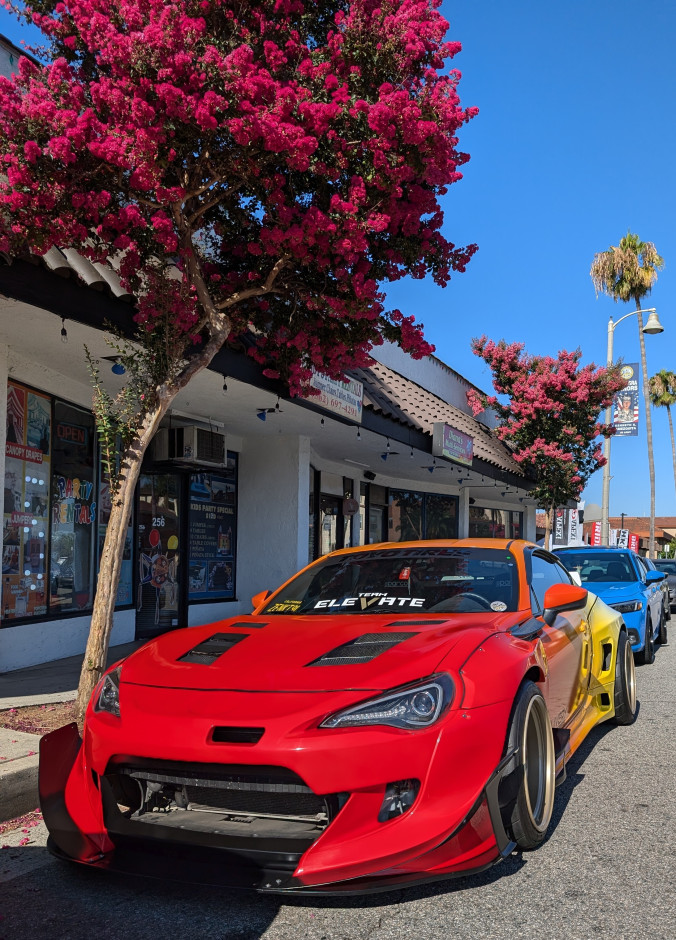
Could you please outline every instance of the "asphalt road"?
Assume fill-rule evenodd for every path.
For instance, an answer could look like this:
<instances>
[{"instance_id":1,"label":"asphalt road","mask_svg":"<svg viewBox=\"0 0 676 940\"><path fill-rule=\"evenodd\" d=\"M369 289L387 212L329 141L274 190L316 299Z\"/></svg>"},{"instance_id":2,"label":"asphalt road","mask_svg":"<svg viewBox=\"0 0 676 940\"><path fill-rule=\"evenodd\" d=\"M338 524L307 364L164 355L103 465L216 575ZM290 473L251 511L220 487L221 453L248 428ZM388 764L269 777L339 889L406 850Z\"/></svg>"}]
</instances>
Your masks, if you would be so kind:
<instances>
[{"instance_id":1,"label":"asphalt road","mask_svg":"<svg viewBox=\"0 0 676 940\"><path fill-rule=\"evenodd\" d=\"M676 803L674 725L676 714L676 618L670 625L674 633L673 645L658 650L655 665L638 669L639 716L633 727L617 728L607 724L595 730L569 764L567 780L559 789L550 838L536 852L511 858L480 876L357 899L291 899L121 878L58 863L46 852L44 827L0 837L9 847L0 850L0 940L160 940L259 940L454 940L498 938L581 940L603 938L618 940L674 940L676 936Z\"/></svg>"}]
</instances>

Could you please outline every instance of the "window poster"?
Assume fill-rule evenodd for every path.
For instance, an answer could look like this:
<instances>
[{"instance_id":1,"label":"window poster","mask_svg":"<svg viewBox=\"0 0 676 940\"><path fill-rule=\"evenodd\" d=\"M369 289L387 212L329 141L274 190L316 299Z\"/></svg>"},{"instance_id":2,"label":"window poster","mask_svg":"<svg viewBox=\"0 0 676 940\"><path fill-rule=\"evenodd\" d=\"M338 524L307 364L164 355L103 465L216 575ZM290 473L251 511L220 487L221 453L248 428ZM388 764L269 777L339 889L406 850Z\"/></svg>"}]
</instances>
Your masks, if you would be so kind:
<instances>
[{"instance_id":1,"label":"window poster","mask_svg":"<svg viewBox=\"0 0 676 940\"><path fill-rule=\"evenodd\" d=\"M51 524L50 583L50 606L53 611L79 611L91 608L94 594L94 534L96 522L96 500L94 458L95 428L91 413L57 400L54 405Z\"/></svg>"},{"instance_id":2,"label":"window poster","mask_svg":"<svg viewBox=\"0 0 676 940\"><path fill-rule=\"evenodd\" d=\"M205 599L213 600L234 598L235 594L236 506L236 471L235 458L229 456L227 470L222 471L190 474L189 526L189 597L191 601Z\"/></svg>"},{"instance_id":3,"label":"window poster","mask_svg":"<svg viewBox=\"0 0 676 940\"><path fill-rule=\"evenodd\" d=\"M14 382L9 382L7 393L6 455L3 524L2 588L1 612L3 621L44 614L47 610L46 585L46 544L49 518L51 399Z\"/></svg>"},{"instance_id":4,"label":"window poster","mask_svg":"<svg viewBox=\"0 0 676 940\"><path fill-rule=\"evenodd\" d=\"M181 476L175 473L151 472L140 474L137 524L138 572L136 630L137 637L152 636L179 626L181 557L183 553L180 542L181 532Z\"/></svg>"}]
</instances>

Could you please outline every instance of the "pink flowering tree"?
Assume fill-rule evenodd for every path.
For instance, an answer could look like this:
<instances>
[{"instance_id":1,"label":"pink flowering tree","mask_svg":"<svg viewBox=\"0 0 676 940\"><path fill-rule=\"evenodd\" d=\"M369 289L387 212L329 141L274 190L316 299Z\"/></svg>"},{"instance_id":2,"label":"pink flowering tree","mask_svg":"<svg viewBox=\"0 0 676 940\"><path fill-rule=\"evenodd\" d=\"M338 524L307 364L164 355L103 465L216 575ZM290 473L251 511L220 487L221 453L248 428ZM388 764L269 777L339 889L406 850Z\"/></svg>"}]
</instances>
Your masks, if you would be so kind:
<instances>
[{"instance_id":1,"label":"pink flowering tree","mask_svg":"<svg viewBox=\"0 0 676 940\"><path fill-rule=\"evenodd\" d=\"M605 464L599 436L611 434L613 428L599 422L600 413L613 402L615 394L627 384L620 374L620 364L610 368L580 365L581 350L559 352L557 357L528 355L521 343L494 342L483 336L472 341L472 351L488 364L492 373L495 396L485 396L474 390L468 391L468 400L475 415L490 407L501 421L496 435L512 449L514 458L536 481L530 492L547 512L545 545L549 546L553 509L579 497L590 475Z\"/></svg>"},{"instance_id":2,"label":"pink flowering tree","mask_svg":"<svg viewBox=\"0 0 676 940\"><path fill-rule=\"evenodd\" d=\"M104 667L127 524L143 454L176 394L231 340L247 330L257 341L250 354L297 395L306 387L313 368L338 378L346 368L369 363L369 350L387 338L418 358L431 352L414 317L385 309L382 285L408 275L446 285L452 271L462 271L476 248L457 248L442 233L440 198L460 177L467 155L458 150L458 130L477 110L461 108L457 91L459 74L447 66L461 45L445 41L448 25L438 11L440 0L118 0L31 0L18 11L46 34L49 51L40 64L22 58L16 79L0 78L0 249L14 255L73 247L94 261L112 264L136 299L134 346L119 342L130 380L119 397L110 397L95 374L94 406L105 457L122 441L120 467L108 466L113 500L78 699L80 713Z\"/></svg>"}]
</instances>

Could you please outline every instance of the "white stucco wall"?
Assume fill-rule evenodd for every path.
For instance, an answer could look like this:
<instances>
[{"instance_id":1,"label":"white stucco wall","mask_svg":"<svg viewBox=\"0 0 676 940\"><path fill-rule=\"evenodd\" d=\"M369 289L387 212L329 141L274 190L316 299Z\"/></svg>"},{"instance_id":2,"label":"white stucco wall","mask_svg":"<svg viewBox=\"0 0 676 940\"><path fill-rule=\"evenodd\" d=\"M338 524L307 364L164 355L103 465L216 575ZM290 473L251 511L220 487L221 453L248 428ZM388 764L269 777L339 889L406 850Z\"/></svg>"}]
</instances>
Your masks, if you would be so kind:
<instances>
[{"instance_id":1,"label":"white stucco wall","mask_svg":"<svg viewBox=\"0 0 676 940\"><path fill-rule=\"evenodd\" d=\"M46 622L27 623L14 627L7 627L0 630L0 673L82 654L85 648L90 626L90 615ZM134 639L135 631L135 609L120 611L115 614L114 628L111 634L110 646L128 643Z\"/></svg>"},{"instance_id":2,"label":"white stucco wall","mask_svg":"<svg viewBox=\"0 0 676 940\"><path fill-rule=\"evenodd\" d=\"M274 590L308 562L309 485L310 443L307 437L294 438L281 435L275 437L253 438L245 442L239 459L237 575L238 606L229 605L228 613L249 613L251 608L250 598L263 589Z\"/></svg>"}]
</instances>

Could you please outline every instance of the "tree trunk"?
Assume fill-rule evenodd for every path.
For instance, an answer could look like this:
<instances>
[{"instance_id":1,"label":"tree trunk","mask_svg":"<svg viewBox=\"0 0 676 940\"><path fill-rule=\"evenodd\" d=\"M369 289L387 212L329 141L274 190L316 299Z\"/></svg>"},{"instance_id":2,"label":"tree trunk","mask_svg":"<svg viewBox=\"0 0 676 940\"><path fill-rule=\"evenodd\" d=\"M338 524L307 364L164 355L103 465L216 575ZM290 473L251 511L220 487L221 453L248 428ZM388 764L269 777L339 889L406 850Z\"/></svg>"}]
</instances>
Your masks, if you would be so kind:
<instances>
[{"instance_id":1,"label":"tree trunk","mask_svg":"<svg viewBox=\"0 0 676 940\"><path fill-rule=\"evenodd\" d=\"M655 479L650 394L648 378L642 313L638 312L638 318L643 388L643 395L645 406L650 485L650 520L648 557L655 558ZM640 310L639 301L637 300L637 310Z\"/></svg>"},{"instance_id":2,"label":"tree trunk","mask_svg":"<svg viewBox=\"0 0 676 940\"><path fill-rule=\"evenodd\" d=\"M546 510L545 517L545 532L543 546L548 552L550 549L551 538L552 520L555 507L553 506Z\"/></svg>"},{"instance_id":3,"label":"tree trunk","mask_svg":"<svg viewBox=\"0 0 676 940\"><path fill-rule=\"evenodd\" d=\"M674 432L671 412L670 407L667 403L666 407L668 418L672 451L672 461L674 473L674 482L676 488L676 445L674 437Z\"/></svg>"},{"instance_id":4,"label":"tree trunk","mask_svg":"<svg viewBox=\"0 0 676 940\"><path fill-rule=\"evenodd\" d=\"M105 669L112 626L124 547L136 487L140 474L144 455L163 418L177 395L193 377L207 367L228 336L230 325L228 320L222 331L214 334L199 355L193 356L186 367L172 383L162 386L158 391L156 406L145 415L141 425L126 451L121 454L121 471L118 488L112 500L112 506L104 543L91 620L91 624L80 677L77 696L77 720L81 728L88 702Z\"/></svg>"}]
</instances>

